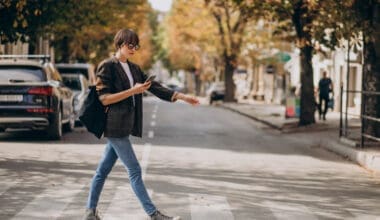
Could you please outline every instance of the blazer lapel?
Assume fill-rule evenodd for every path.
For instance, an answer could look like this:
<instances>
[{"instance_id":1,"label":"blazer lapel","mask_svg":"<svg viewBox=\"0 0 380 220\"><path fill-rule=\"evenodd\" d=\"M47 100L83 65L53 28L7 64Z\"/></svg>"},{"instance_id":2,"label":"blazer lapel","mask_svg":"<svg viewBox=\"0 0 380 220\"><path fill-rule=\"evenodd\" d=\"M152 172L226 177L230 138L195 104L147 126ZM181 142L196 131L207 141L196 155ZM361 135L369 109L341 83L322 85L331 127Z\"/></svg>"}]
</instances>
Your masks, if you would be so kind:
<instances>
[{"instance_id":1,"label":"blazer lapel","mask_svg":"<svg viewBox=\"0 0 380 220\"><path fill-rule=\"evenodd\" d=\"M127 89L131 88L131 86L128 78L127 75L124 70L119 61L115 58L114 59L114 63L116 67L117 74L119 75L122 80L122 84L124 85L125 89Z\"/></svg>"},{"instance_id":2,"label":"blazer lapel","mask_svg":"<svg viewBox=\"0 0 380 220\"><path fill-rule=\"evenodd\" d=\"M135 85L137 83L141 83L140 81L140 77L139 77L137 69L136 70L135 65L132 64L127 60L133 79Z\"/></svg>"}]
</instances>

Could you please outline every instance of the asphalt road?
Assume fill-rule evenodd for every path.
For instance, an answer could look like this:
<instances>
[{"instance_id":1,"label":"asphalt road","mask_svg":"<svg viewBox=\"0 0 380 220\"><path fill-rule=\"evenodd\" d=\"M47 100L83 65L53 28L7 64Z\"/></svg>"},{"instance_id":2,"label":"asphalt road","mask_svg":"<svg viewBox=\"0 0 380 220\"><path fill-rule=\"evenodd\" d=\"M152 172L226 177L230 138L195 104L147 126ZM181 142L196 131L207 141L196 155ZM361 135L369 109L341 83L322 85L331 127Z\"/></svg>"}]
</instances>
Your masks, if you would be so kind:
<instances>
[{"instance_id":1,"label":"asphalt road","mask_svg":"<svg viewBox=\"0 0 380 220\"><path fill-rule=\"evenodd\" d=\"M188 220L202 220L301 219L356 219L371 220L380 219L380 179L362 168L330 152L326 151L298 134L282 134L235 113L216 107L204 106L194 107L181 103L170 104L149 96L144 103L144 139L132 138L134 148L143 170L143 178L155 204L166 213L179 215ZM90 182L103 151L105 140L98 140L82 128L78 126L73 133L65 133L61 141L51 141L41 138L41 133L25 131L0 133L0 220L13 219L38 220L45 219L73 220L81 219L84 211ZM146 217L131 190L127 174L122 165L118 162L106 182L99 205L99 209L104 219L145 219Z\"/></svg>"}]
</instances>

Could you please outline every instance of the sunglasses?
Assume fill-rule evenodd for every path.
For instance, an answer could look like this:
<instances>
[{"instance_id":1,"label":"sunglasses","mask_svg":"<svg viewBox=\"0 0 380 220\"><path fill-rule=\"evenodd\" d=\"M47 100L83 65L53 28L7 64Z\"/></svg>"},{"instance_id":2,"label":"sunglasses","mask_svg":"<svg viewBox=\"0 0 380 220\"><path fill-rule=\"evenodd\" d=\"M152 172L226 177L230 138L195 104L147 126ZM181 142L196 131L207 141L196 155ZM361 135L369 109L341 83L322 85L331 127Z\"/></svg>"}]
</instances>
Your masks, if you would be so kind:
<instances>
[{"instance_id":1,"label":"sunglasses","mask_svg":"<svg viewBox=\"0 0 380 220\"><path fill-rule=\"evenodd\" d=\"M139 45L129 44L125 44L123 45L127 45L128 49L132 50L133 49L137 51L138 49L139 51L140 46Z\"/></svg>"}]
</instances>

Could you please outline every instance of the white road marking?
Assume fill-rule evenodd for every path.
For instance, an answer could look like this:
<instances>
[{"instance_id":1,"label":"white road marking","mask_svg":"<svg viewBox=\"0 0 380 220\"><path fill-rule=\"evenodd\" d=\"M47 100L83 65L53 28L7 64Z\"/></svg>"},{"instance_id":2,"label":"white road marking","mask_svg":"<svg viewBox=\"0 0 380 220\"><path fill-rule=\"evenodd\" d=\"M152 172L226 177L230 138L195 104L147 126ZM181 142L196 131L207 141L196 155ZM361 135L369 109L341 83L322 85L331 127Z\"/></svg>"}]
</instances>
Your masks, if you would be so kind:
<instances>
[{"instance_id":1,"label":"white road marking","mask_svg":"<svg viewBox=\"0 0 380 220\"><path fill-rule=\"evenodd\" d=\"M156 114L154 112L152 115L152 119L156 119Z\"/></svg>"},{"instance_id":2,"label":"white road marking","mask_svg":"<svg viewBox=\"0 0 380 220\"><path fill-rule=\"evenodd\" d=\"M148 135L149 138L153 138L154 136L154 132L153 131L149 131L148 134Z\"/></svg>"},{"instance_id":3,"label":"white road marking","mask_svg":"<svg viewBox=\"0 0 380 220\"><path fill-rule=\"evenodd\" d=\"M190 201L191 215L191 220L206 220L210 219L227 220L234 220L234 217L231 211L230 205L228 203L226 197L220 196L201 194L190 194L189 197Z\"/></svg>"},{"instance_id":4,"label":"white road marking","mask_svg":"<svg viewBox=\"0 0 380 220\"><path fill-rule=\"evenodd\" d=\"M268 201L263 203L265 206L270 209L274 216L278 219L285 219L283 220L292 219L299 219L316 220L318 219L309 208L305 206L300 204L296 204L281 202L276 202Z\"/></svg>"},{"instance_id":5,"label":"white road marking","mask_svg":"<svg viewBox=\"0 0 380 220\"><path fill-rule=\"evenodd\" d=\"M156 122L155 121L151 121L150 125L152 126L150 127L155 127L156 126Z\"/></svg>"},{"instance_id":6,"label":"white road marking","mask_svg":"<svg viewBox=\"0 0 380 220\"><path fill-rule=\"evenodd\" d=\"M145 179L146 171L148 166L150 153L151 151L151 145L150 143L146 143L144 146L144 150L143 151L141 163L142 171L142 177L143 181Z\"/></svg>"},{"instance_id":7,"label":"white road marking","mask_svg":"<svg viewBox=\"0 0 380 220\"><path fill-rule=\"evenodd\" d=\"M81 191L84 186L77 183L65 183L60 185L56 185L47 189L40 194L17 214L12 220L49 220L58 218L67 205L71 202L75 195Z\"/></svg>"},{"instance_id":8,"label":"white road marking","mask_svg":"<svg viewBox=\"0 0 380 220\"><path fill-rule=\"evenodd\" d=\"M115 195L111 203L105 213L103 219L106 220L118 220L122 219L139 220L147 219L147 215L144 211L141 205L131 187L127 185L125 186L121 186L116 189ZM152 189L147 191L151 198L153 194Z\"/></svg>"}]
</instances>

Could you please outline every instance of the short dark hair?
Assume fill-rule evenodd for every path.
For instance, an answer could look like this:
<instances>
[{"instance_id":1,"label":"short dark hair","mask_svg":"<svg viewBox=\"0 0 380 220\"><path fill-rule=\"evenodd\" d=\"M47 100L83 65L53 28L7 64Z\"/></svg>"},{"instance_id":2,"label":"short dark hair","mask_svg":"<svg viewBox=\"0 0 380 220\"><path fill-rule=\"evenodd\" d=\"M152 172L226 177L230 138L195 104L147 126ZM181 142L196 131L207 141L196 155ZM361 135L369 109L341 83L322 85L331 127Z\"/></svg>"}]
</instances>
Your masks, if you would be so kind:
<instances>
[{"instance_id":1,"label":"short dark hair","mask_svg":"<svg viewBox=\"0 0 380 220\"><path fill-rule=\"evenodd\" d=\"M116 34L114 38L114 45L116 49L120 49L123 44L128 44L139 45L139 38L135 31L134 31L131 29L120 29Z\"/></svg>"}]
</instances>

